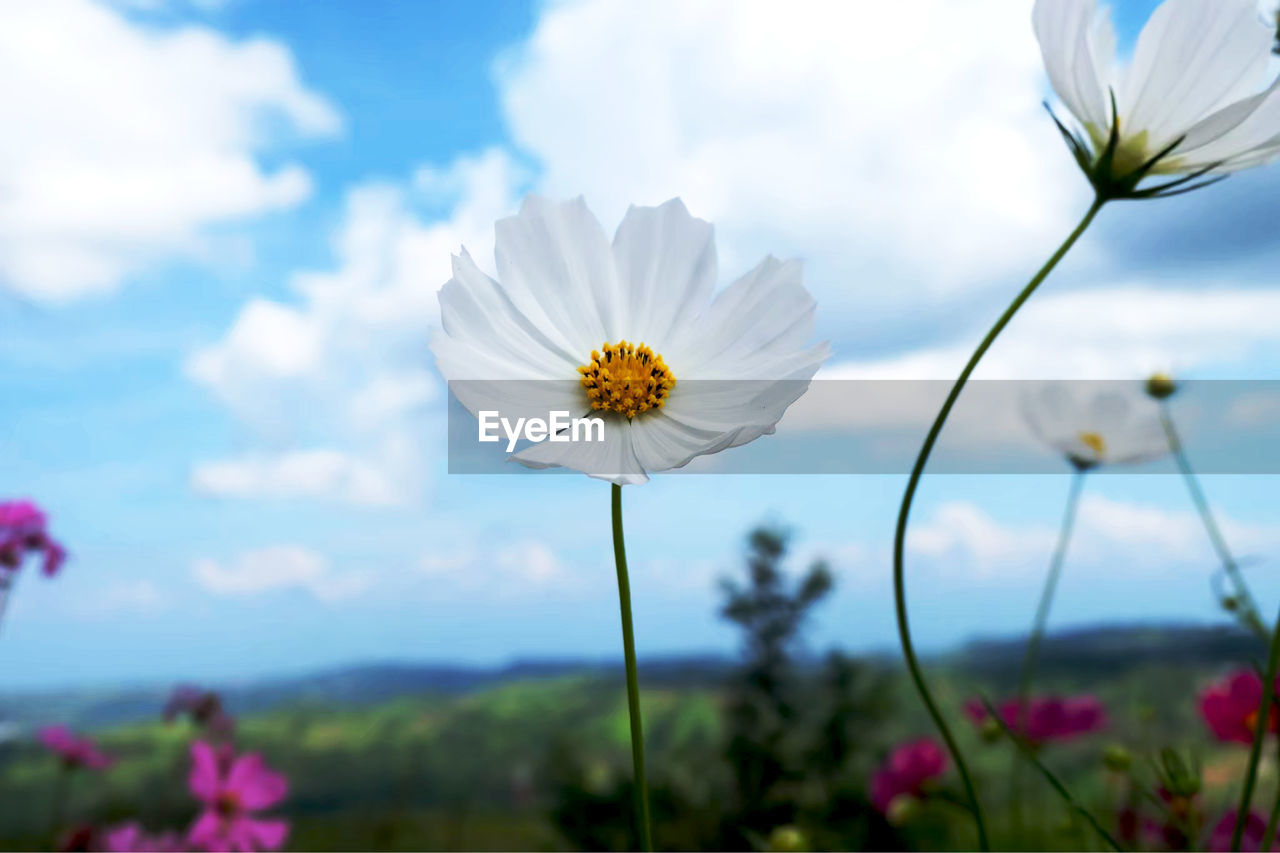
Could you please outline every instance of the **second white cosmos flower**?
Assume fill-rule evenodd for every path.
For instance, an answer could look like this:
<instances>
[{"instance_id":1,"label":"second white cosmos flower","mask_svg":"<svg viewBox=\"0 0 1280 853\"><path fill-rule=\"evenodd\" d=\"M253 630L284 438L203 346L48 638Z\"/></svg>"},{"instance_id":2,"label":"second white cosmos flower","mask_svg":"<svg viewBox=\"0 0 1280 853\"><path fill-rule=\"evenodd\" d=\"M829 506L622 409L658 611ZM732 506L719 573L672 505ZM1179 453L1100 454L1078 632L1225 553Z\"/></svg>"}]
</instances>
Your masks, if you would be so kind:
<instances>
[{"instance_id":1,"label":"second white cosmos flower","mask_svg":"<svg viewBox=\"0 0 1280 853\"><path fill-rule=\"evenodd\" d=\"M531 196L517 215L495 223L498 281L481 272L465 250L453 260L453 278L440 291L442 328L430 341L440 370L468 411L499 410L505 416L545 416L553 410L604 418L605 441L542 442L512 457L533 468L564 466L620 485L646 482L647 473L681 467L696 457L744 444L773 431L787 407L801 395L829 352L827 344L811 344L815 302L801 282L801 263L768 257L713 298L718 271L712 225L690 215L679 198L657 207L630 207L611 244L581 198L559 204Z\"/></svg>"},{"instance_id":2,"label":"second white cosmos flower","mask_svg":"<svg viewBox=\"0 0 1280 853\"><path fill-rule=\"evenodd\" d=\"M1067 136L1079 161L1096 185L1101 181L1122 196L1133 190L1140 178L1158 174L1200 175L1226 173L1262 164L1280 155L1280 93L1271 52L1276 38L1275 22L1263 20L1256 0L1166 0L1155 10L1140 34L1131 60L1123 67L1116 62L1116 39L1108 17L1099 15L1096 0L1037 0L1032 18L1052 86L1064 104L1085 128L1084 137ZM1181 183L1166 185L1168 191L1187 188Z\"/></svg>"}]
</instances>

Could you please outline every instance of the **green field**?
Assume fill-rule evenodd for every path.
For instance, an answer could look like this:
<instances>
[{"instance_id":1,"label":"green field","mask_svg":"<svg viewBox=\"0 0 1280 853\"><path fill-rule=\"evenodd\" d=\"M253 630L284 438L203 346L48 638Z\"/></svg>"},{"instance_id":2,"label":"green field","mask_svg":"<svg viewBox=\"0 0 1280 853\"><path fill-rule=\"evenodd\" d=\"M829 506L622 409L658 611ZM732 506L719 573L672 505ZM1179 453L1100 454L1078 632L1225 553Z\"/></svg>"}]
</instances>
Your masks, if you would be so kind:
<instances>
[{"instance_id":1,"label":"green field","mask_svg":"<svg viewBox=\"0 0 1280 853\"><path fill-rule=\"evenodd\" d=\"M296 849L562 849L628 846L629 760L625 698L621 683L609 674L594 673L506 683L460 694L414 693L360 708L304 700L240 718L240 748L257 750L291 779L292 791L281 812L294 823L289 846ZM1210 661L1202 639L1182 660L1146 661L1133 648L1121 651L1132 664L1109 672L1104 653L1056 659L1041 681L1047 692L1095 692L1107 706L1111 725L1102 733L1043 750L1043 757L1093 812L1111 823L1129 788L1124 776L1103 769L1102 756L1107 746L1122 745L1132 753L1137 790L1156 785L1149 759L1166 746L1202 763L1204 784L1199 806L1211 821L1234 796L1247 752L1242 746L1212 743L1196 713L1195 690L1233 661ZM931 732L927 721L900 675L876 665L861 677L880 713L865 712L868 724L852 728L850 749L840 767L820 767L821 756L801 752L775 799L817 847L969 847L973 842L965 815L943 795L932 798L896 828L867 813L862 798L868 775L892 744ZM728 687L685 683L646 689L644 707L658 844L667 848L722 844L735 797L737 769L726 756ZM160 723L158 706L155 721L112 726L96 732L103 747L119 757L118 765L103 774L76 776L64 825L81 821L102 824L135 818L151 828L185 827L196 810L185 786L188 744L195 733L186 723ZM980 691L1000 695L1005 681L966 657L936 668L940 701L951 710L966 753L972 756L993 825L1003 847L1100 847L1037 776L1023 770L1023 827L1011 836L1013 819L1005 807L1011 761L1008 742L988 743L958 711L963 699ZM30 740L13 740L0 749L0 846L31 850L50 844L56 763ZM1276 760L1266 756L1257 803L1265 809L1276 789ZM814 729L814 717L798 717L796 736ZM755 831L759 847L768 846L764 831ZM953 773L944 787L956 790Z\"/></svg>"}]
</instances>

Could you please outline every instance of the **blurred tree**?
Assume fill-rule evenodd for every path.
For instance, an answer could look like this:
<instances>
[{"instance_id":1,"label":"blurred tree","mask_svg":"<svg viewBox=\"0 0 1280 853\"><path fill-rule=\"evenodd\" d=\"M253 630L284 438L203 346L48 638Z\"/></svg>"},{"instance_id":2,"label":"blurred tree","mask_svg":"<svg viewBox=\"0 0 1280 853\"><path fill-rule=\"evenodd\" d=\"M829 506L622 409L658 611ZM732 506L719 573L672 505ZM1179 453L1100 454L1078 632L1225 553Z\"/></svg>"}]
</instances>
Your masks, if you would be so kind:
<instances>
[{"instance_id":1,"label":"blurred tree","mask_svg":"<svg viewBox=\"0 0 1280 853\"><path fill-rule=\"evenodd\" d=\"M803 633L814 608L832 592L835 583L826 562L818 559L793 580L784 567L792 534L783 527L760 526L747 535L746 583L726 578L721 583L725 598L721 616L743 629L743 663L728 684L726 755L736 774L736 807L726 816L723 842L731 846L755 845L782 826L797 826L813 846L852 849L870 843L879 850L899 846L894 833L866 801L864 786L869 767L857 760L863 735L889 713L885 677L873 667L835 651L817 667L806 654Z\"/></svg>"}]
</instances>

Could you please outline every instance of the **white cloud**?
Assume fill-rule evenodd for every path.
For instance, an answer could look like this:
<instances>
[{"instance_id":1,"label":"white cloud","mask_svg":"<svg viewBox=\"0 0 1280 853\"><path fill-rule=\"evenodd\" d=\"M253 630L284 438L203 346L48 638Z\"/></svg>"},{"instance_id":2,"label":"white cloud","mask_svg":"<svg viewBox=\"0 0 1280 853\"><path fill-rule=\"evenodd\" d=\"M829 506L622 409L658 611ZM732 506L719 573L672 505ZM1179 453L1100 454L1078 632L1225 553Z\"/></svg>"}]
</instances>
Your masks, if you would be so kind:
<instances>
[{"instance_id":1,"label":"white cloud","mask_svg":"<svg viewBox=\"0 0 1280 853\"><path fill-rule=\"evenodd\" d=\"M553 586L563 586L570 575L568 567L547 544L530 538L502 545L473 545L453 550L426 554L419 560L419 571L426 576L457 589L472 591L484 590L501 597L507 597Z\"/></svg>"},{"instance_id":2,"label":"white cloud","mask_svg":"<svg viewBox=\"0 0 1280 853\"><path fill-rule=\"evenodd\" d=\"M226 564L210 559L199 559L192 566L193 577L203 588L218 595L237 596L251 596L277 590L302 589L323 602L335 602L356 596L366 591L371 584L371 578L365 574L354 572L340 573L333 570L325 558L303 547L291 545L278 545L241 554L234 562Z\"/></svg>"},{"instance_id":3,"label":"white cloud","mask_svg":"<svg viewBox=\"0 0 1280 853\"><path fill-rule=\"evenodd\" d=\"M585 193L606 221L615 221L629 202L656 203L679 194L697 214L715 222L731 269L752 262L765 251L811 258L824 287L854 293L859 305L996 285L1006 271L1022 272L1070 227L1070 219L1083 211L1087 189L1041 106L1045 80L1027 9L1020 12L1005 0L920 3L789 2L784 10L770 0L634 3L601 0L550 4L529 41L499 67L503 103L515 142L544 165L543 189L556 196Z\"/></svg>"},{"instance_id":4,"label":"white cloud","mask_svg":"<svg viewBox=\"0 0 1280 853\"><path fill-rule=\"evenodd\" d=\"M284 303L255 297L246 304L222 340L194 353L187 363L188 374L230 407L236 415L289 449L203 464L196 470L196 486L225 494L329 498L339 494L360 502L401 502L415 494L422 466L415 450L425 444L423 407L445 398L430 367L426 344L429 328L438 318L436 291L450 276L450 257L465 243L483 265L491 254L493 221L513 211L522 172L508 156L496 150L458 160L446 169L420 169L409 189L379 183L361 186L349 193L344 220L333 242L338 261L335 270L300 272L289 282L295 298ZM420 205L452 207L446 219L428 224L415 210ZM326 451L303 451L294 444L323 442Z\"/></svg>"},{"instance_id":5,"label":"white cloud","mask_svg":"<svg viewBox=\"0 0 1280 853\"><path fill-rule=\"evenodd\" d=\"M1157 370L1180 371L1234 365L1263 353L1280 354L1280 338L1271 319L1280 311L1280 289L1244 289L1225 283L1208 282L1204 290L1130 283L1103 288L1063 293L1045 293L1028 303L994 345L975 373L977 379L1140 379ZM899 356L876 360L836 362L823 371L819 378L874 379L954 379L971 353L979 332L970 340L927 347Z\"/></svg>"},{"instance_id":6,"label":"white cloud","mask_svg":"<svg viewBox=\"0 0 1280 853\"><path fill-rule=\"evenodd\" d=\"M275 454L262 454L197 464L192 474L192 485L198 492L221 497L254 498L322 498L364 505L392 505L402 500L397 483L391 481L384 469L335 450L315 449Z\"/></svg>"},{"instance_id":7,"label":"white cloud","mask_svg":"<svg viewBox=\"0 0 1280 853\"><path fill-rule=\"evenodd\" d=\"M1081 500L1068 558L1074 566L1114 571L1116 566L1124 566L1126 571L1144 571L1156 574L1182 570L1188 565L1211 565L1214 559L1199 517L1190 510L1174 510L1116 500L1099 494L1085 495ZM978 579L1039 577L1057 541L1058 529L1050 524L1015 525L1002 522L980 507L967 501L943 504L932 516L913 525L909 533L909 549L950 573ZM1275 549L1280 546L1280 530L1243 523L1220 515L1219 522L1236 553Z\"/></svg>"},{"instance_id":8,"label":"white cloud","mask_svg":"<svg viewBox=\"0 0 1280 853\"><path fill-rule=\"evenodd\" d=\"M200 254L207 228L294 205L310 193L310 180L304 169L290 163L268 170L255 159L286 131L305 136L331 135L340 125L333 107L301 83L288 50L267 38L233 41L207 27L155 28L136 23L116 9L84 0L44 0L38 3L6 3L4 28L0 28L0 78L21 83L0 88L0 115L5 118L0 155L0 284L37 299L63 300L116 287L122 279L163 257Z\"/></svg>"},{"instance_id":9,"label":"white cloud","mask_svg":"<svg viewBox=\"0 0 1280 853\"><path fill-rule=\"evenodd\" d=\"M100 590L90 598L78 598L70 604L76 614L92 618L115 616L123 614L154 614L168 609L172 603L171 597L149 580L140 579L119 582Z\"/></svg>"}]
</instances>

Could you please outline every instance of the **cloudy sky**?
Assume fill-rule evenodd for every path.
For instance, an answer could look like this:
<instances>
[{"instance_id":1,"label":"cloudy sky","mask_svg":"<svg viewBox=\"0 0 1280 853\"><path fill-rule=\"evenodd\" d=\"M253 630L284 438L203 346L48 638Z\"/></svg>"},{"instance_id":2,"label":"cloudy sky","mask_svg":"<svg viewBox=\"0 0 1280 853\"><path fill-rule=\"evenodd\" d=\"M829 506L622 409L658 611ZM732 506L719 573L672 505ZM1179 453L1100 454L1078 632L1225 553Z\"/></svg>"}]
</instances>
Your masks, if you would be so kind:
<instances>
[{"instance_id":1,"label":"cloudy sky","mask_svg":"<svg viewBox=\"0 0 1280 853\"><path fill-rule=\"evenodd\" d=\"M4 0L0 45L0 93L0 400L4 492L45 504L74 558L57 581L23 575L2 634L7 685L246 677L374 658L498 661L521 656L616 656L619 643L605 484L570 476L465 477L446 473L444 389L426 348L452 254L462 246L491 269L493 224L529 193L584 197L611 231L629 203L656 204L676 195L715 227L726 281L768 254L804 259L821 335L833 343L832 377L949 379L990 321L1083 213L1089 192L1040 104L1048 93L1027 3L991 0L891 3L653 2L283 3L272 0ZM1001 341L979 373L989 378L1130 378L1160 366L1205 379L1280 377L1276 166L1179 199L1113 206ZM662 477L626 493L640 654L730 649L734 637L714 616L717 577L737 566L743 532L761 519L793 526L800 560L825 555L838 572L839 592L818 621L814 644L885 650L894 644L888 553L901 476ZM914 620L923 645L937 649L976 634L1026 629L1067 487L1066 476L948 476L926 480L915 513L909 586ZM1090 484L1054 621L1059 626L1122 618L1215 618L1208 587L1215 560L1177 480L1133 474ZM1273 476L1209 477L1206 485L1269 610L1279 598L1280 505ZM1122 43L1130 43L1154 2L1121 0L1114 11Z\"/></svg>"}]
</instances>

